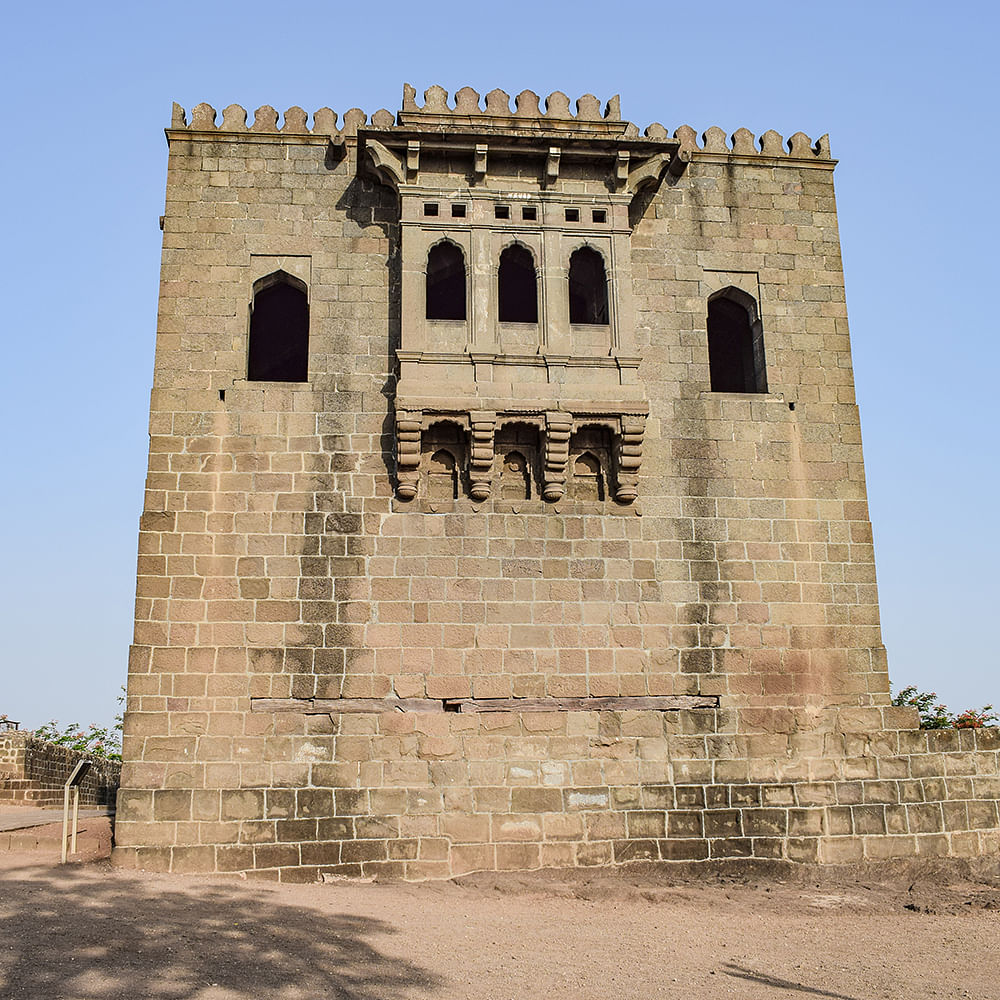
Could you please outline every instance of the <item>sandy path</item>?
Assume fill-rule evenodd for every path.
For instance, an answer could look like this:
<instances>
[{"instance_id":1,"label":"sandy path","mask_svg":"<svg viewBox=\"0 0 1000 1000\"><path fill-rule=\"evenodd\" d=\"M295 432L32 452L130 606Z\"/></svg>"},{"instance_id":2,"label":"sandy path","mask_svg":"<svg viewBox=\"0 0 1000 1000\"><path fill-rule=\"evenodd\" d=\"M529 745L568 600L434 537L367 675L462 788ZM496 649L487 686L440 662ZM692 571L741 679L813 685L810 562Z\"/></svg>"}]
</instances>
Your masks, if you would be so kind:
<instances>
[{"instance_id":1,"label":"sandy path","mask_svg":"<svg viewBox=\"0 0 1000 1000\"><path fill-rule=\"evenodd\" d=\"M912 871L872 873L801 872L793 883L713 877L683 878L650 872L477 876L455 883L421 885L336 883L303 886L122 872L102 862L61 867L35 852L0 854L0 998L169 998L202 1000L340 998L478 998L484 1000L519 998L787 998L1000 998L1000 890L995 882L960 878L948 869L921 875L911 889Z\"/></svg>"}]
</instances>

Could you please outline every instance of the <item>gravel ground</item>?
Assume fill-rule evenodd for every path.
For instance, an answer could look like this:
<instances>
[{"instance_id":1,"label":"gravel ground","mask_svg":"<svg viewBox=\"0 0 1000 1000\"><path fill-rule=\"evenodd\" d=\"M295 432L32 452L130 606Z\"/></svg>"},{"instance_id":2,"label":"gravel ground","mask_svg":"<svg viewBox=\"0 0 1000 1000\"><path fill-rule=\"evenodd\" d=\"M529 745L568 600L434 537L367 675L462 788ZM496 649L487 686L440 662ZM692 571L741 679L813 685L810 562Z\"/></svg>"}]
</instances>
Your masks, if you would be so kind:
<instances>
[{"instance_id":1,"label":"gravel ground","mask_svg":"<svg viewBox=\"0 0 1000 1000\"><path fill-rule=\"evenodd\" d=\"M0 997L56 1000L126 998L314 1000L321 997L381 1000L430 997L487 1000L589 998L813 998L1000 998L1000 858L974 866L943 863L843 869L761 867L719 872L641 869L470 876L445 883L382 884L342 881L305 885L121 871L100 858L60 867L50 851L0 853ZM94 824L84 845L103 843Z\"/></svg>"}]
</instances>

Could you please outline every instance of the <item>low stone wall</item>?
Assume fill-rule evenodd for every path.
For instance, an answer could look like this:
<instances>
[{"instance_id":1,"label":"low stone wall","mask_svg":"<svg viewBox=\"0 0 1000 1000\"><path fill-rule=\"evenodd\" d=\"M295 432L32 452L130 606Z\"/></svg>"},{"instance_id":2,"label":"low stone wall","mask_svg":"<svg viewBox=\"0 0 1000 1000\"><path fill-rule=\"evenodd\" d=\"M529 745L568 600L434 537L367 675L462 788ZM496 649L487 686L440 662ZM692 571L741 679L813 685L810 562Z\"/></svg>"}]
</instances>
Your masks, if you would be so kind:
<instances>
[{"instance_id":1,"label":"low stone wall","mask_svg":"<svg viewBox=\"0 0 1000 1000\"><path fill-rule=\"evenodd\" d=\"M638 860L677 861L754 858L830 863L913 856L975 856L1000 852L1000 731L920 731L911 710L884 708L837 711L816 730L779 733L781 714L770 717L772 731L748 735L726 731L736 723L729 712L707 709L667 712L590 712L478 714L400 712L364 715L262 717L253 759L273 762L246 768L246 785L225 790L181 787L190 770L176 771L175 787L138 787L145 773L137 766L122 794L115 857L118 864L173 871L242 871L289 881L314 880L324 873L424 879L475 871L622 864Z\"/></svg>"},{"instance_id":2,"label":"low stone wall","mask_svg":"<svg viewBox=\"0 0 1000 1000\"><path fill-rule=\"evenodd\" d=\"M92 766L80 785L80 804L88 806L113 805L120 782L122 764L52 744L36 738L31 733L15 731L0 734L0 804L11 805L53 806L63 804L64 785L79 760L88 759Z\"/></svg>"}]
</instances>

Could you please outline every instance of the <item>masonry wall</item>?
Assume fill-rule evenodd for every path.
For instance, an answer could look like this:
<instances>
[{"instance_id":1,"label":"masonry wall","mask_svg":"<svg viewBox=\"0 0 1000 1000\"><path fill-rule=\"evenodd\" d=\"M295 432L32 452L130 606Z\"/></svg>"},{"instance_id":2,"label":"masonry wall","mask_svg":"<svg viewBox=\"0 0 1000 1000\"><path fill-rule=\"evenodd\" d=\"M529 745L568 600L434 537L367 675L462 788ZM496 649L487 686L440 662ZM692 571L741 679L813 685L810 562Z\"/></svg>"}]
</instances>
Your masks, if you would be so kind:
<instances>
[{"instance_id":1,"label":"masonry wall","mask_svg":"<svg viewBox=\"0 0 1000 1000\"><path fill-rule=\"evenodd\" d=\"M121 764L37 739L27 732L9 732L0 734L0 804L11 805L49 806L62 805L64 800L64 786L78 763L85 759L90 761L91 767L79 786L81 804L87 806L113 805L120 784Z\"/></svg>"},{"instance_id":2,"label":"masonry wall","mask_svg":"<svg viewBox=\"0 0 1000 1000\"><path fill-rule=\"evenodd\" d=\"M390 869L411 878L484 868L739 856L834 860L898 852L971 853L995 844L996 748L991 735L931 753L912 716L892 715L878 606L830 164L694 150L687 172L636 200L631 262L643 385L650 405L637 503L400 501L393 495L392 395L399 327L397 210L393 193L358 171L350 128L339 161L322 135L214 131L202 126L171 130L149 467L140 535L135 642L131 653L118 862L152 867L265 871L286 878ZM582 712L495 714L267 711L257 699L582 697L698 694L717 699L718 708L652 713ZM307 281L310 301L310 375L308 385L246 383L246 338L253 279L279 265ZM729 284L753 291L763 318L769 394L710 394L705 318L708 295Z\"/></svg>"},{"instance_id":3,"label":"masonry wall","mask_svg":"<svg viewBox=\"0 0 1000 1000\"><path fill-rule=\"evenodd\" d=\"M116 849L118 864L176 870L252 871L259 877L311 882L324 873L417 879L443 877L478 870L521 870L549 866L597 866L642 861L697 861L760 858L831 864L905 857L975 856L1000 851L998 819L1000 733L988 731L871 730L870 725L911 723L908 710L842 711L836 729L821 733L739 737L717 713L592 712L492 715L397 713L347 717L265 738L266 756L275 761L272 780L241 788L123 790L119 806L134 845Z\"/></svg>"}]
</instances>

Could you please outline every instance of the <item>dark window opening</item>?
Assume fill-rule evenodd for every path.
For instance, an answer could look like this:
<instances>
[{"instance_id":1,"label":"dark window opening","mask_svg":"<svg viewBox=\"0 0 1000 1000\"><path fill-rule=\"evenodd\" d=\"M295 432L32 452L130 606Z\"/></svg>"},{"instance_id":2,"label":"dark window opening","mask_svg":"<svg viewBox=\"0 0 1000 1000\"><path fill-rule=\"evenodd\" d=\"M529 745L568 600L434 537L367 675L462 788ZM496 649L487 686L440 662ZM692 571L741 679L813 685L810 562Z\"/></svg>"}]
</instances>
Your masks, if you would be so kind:
<instances>
[{"instance_id":1,"label":"dark window opening","mask_svg":"<svg viewBox=\"0 0 1000 1000\"><path fill-rule=\"evenodd\" d=\"M533 221L537 220L537 208L534 206L526 206L522 208L522 219L526 221Z\"/></svg>"},{"instance_id":2,"label":"dark window opening","mask_svg":"<svg viewBox=\"0 0 1000 1000\"><path fill-rule=\"evenodd\" d=\"M537 283L533 257L528 249L516 244L506 248L500 255L498 276L499 320L505 322L538 323Z\"/></svg>"},{"instance_id":3,"label":"dark window opening","mask_svg":"<svg viewBox=\"0 0 1000 1000\"><path fill-rule=\"evenodd\" d=\"M580 217L578 209L565 209L565 218L567 222L578 222Z\"/></svg>"},{"instance_id":4,"label":"dark window opening","mask_svg":"<svg viewBox=\"0 0 1000 1000\"><path fill-rule=\"evenodd\" d=\"M305 382L308 378L308 356L309 312L304 283L280 270L258 281L255 285L250 321L247 380Z\"/></svg>"},{"instance_id":5,"label":"dark window opening","mask_svg":"<svg viewBox=\"0 0 1000 1000\"><path fill-rule=\"evenodd\" d=\"M606 210L598 210L594 209L592 213L592 219L594 223L603 224L606 222Z\"/></svg>"},{"instance_id":6,"label":"dark window opening","mask_svg":"<svg viewBox=\"0 0 1000 1000\"><path fill-rule=\"evenodd\" d=\"M609 321L607 283L603 258L595 251L587 246L574 251L570 259L569 282L570 323L575 324L588 324L607 325Z\"/></svg>"},{"instance_id":7,"label":"dark window opening","mask_svg":"<svg viewBox=\"0 0 1000 1000\"><path fill-rule=\"evenodd\" d=\"M711 391L720 392L767 393L762 325L757 317L756 303L751 296L730 287L717 295L708 304L707 327Z\"/></svg>"},{"instance_id":8,"label":"dark window opening","mask_svg":"<svg viewBox=\"0 0 1000 1000\"><path fill-rule=\"evenodd\" d=\"M506 205L496 205L494 210L495 218L498 219L510 219L510 207Z\"/></svg>"},{"instance_id":9,"label":"dark window opening","mask_svg":"<svg viewBox=\"0 0 1000 1000\"><path fill-rule=\"evenodd\" d=\"M463 204L453 204L451 207L451 216L457 218L464 218L466 215L466 206Z\"/></svg>"},{"instance_id":10,"label":"dark window opening","mask_svg":"<svg viewBox=\"0 0 1000 1000\"><path fill-rule=\"evenodd\" d=\"M459 247L449 242L441 242L429 251L426 278L426 319L464 320L466 316L466 279L464 255Z\"/></svg>"},{"instance_id":11,"label":"dark window opening","mask_svg":"<svg viewBox=\"0 0 1000 1000\"><path fill-rule=\"evenodd\" d=\"M439 209L437 203L425 203L423 207L424 216L436 217L439 213Z\"/></svg>"}]
</instances>

